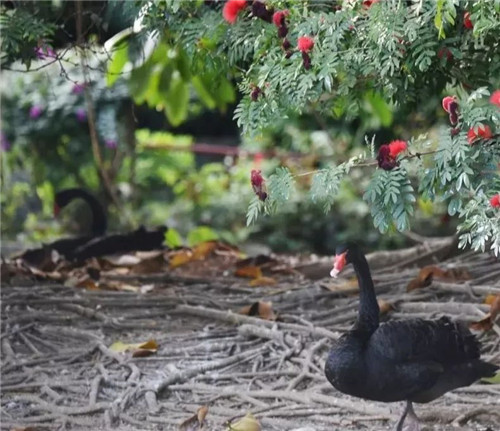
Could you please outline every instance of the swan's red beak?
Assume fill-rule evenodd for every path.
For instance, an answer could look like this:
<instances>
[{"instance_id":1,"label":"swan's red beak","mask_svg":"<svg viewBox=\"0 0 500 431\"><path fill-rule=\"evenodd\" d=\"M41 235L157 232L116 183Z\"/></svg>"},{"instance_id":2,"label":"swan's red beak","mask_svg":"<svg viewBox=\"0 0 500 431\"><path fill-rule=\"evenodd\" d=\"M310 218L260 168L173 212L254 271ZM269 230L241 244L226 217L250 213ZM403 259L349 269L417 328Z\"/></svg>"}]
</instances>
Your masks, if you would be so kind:
<instances>
[{"instance_id":1,"label":"swan's red beak","mask_svg":"<svg viewBox=\"0 0 500 431\"><path fill-rule=\"evenodd\" d=\"M343 253L335 256L333 269L332 269L330 273L331 277L336 278L337 278L338 275L342 270L346 264L346 257L347 251Z\"/></svg>"},{"instance_id":2,"label":"swan's red beak","mask_svg":"<svg viewBox=\"0 0 500 431\"><path fill-rule=\"evenodd\" d=\"M57 217L60 211L60 208L58 204L56 203L54 203L53 209L54 217Z\"/></svg>"}]
</instances>

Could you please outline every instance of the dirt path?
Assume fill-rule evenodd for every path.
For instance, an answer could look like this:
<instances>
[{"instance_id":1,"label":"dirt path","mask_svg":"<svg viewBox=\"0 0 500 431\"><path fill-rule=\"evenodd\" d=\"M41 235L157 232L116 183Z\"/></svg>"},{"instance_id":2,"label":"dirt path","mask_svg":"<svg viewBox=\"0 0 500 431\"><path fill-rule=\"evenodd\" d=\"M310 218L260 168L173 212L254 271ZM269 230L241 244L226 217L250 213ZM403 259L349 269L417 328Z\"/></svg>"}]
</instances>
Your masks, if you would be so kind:
<instances>
[{"instance_id":1,"label":"dirt path","mask_svg":"<svg viewBox=\"0 0 500 431\"><path fill-rule=\"evenodd\" d=\"M367 402L343 395L332 389L322 373L329 344L353 323L358 298L351 287L328 291L321 284L290 276L269 287L249 287L248 281L227 276L211 280L172 278L161 274L129 279L137 284L154 284L154 289L145 293L77 289L55 284L39 283L2 285L2 302L2 413L1 428L96 430L174 430L202 405L208 405L207 430L224 430L226 421L252 411L264 430L388 430L401 411L402 405ZM435 317L445 314L468 321L479 320L489 309L483 303L486 293L500 294L500 263L488 256L468 254L440 264L441 268L466 267L474 278L470 282L435 282L429 287L406 293L406 285L418 272L418 268L375 271L374 277L379 297L395 306L384 318ZM428 405L415 407L427 430L499 430L500 385L478 384L457 390ZM112 352L108 347L117 340L135 343L155 338L159 346L157 353L146 358ZM237 314L239 308L260 301L272 301L274 310L280 317L279 323ZM499 363L500 328L496 325L482 337L485 358Z\"/></svg>"}]
</instances>

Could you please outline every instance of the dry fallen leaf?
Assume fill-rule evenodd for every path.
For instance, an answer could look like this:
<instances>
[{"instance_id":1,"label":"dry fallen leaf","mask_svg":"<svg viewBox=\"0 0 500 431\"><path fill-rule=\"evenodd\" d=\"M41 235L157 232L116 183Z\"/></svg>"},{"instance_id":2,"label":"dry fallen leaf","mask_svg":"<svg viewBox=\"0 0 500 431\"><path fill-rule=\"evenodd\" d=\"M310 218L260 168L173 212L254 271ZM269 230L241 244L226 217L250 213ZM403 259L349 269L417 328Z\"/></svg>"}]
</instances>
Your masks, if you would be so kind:
<instances>
[{"instance_id":1,"label":"dry fallen leaf","mask_svg":"<svg viewBox=\"0 0 500 431\"><path fill-rule=\"evenodd\" d=\"M261 431L261 427L259 423L251 413L247 413L244 417L239 420L238 421L228 425L227 431Z\"/></svg>"},{"instance_id":2,"label":"dry fallen leaf","mask_svg":"<svg viewBox=\"0 0 500 431\"><path fill-rule=\"evenodd\" d=\"M274 279L275 278L262 276L249 281L249 285L254 287L259 286L269 286L274 285L278 282Z\"/></svg>"},{"instance_id":3,"label":"dry fallen leaf","mask_svg":"<svg viewBox=\"0 0 500 431\"><path fill-rule=\"evenodd\" d=\"M156 253L155 255L143 259L138 263L131 267L131 272L135 274L145 274L158 273L164 270L165 261L164 257L162 253Z\"/></svg>"},{"instance_id":4,"label":"dry fallen leaf","mask_svg":"<svg viewBox=\"0 0 500 431\"><path fill-rule=\"evenodd\" d=\"M486 332L492 329L493 325L493 322L491 318L491 314L489 312L483 319L470 323L469 328L478 331Z\"/></svg>"},{"instance_id":5,"label":"dry fallen leaf","mask_svg":"<svg viewBox=\"0 0 500 431\"><path fill-rule=\"evenodd\" d=\"M330 282L321 284L321 287L328 289L330 291L334 292L353 291L354 294L359 290L359 286L358 282L356 278L351 279L347 280L338 279L329 281Z\"/></svg>"},{"instance_id":6,"label":"dry fallen leaf","mask_svg":"<svg viewBox=\"0 0 500 431\"><path fill-rule=\"evenodd\" d=\"M444 270L436 266L429 265L421 268L417 277L409 282L407 287L407 291L410 291L431 285L433 279L439 279L445 281L462 281L471 279L469 272L467 270L460 268L452 268L448 270Z\"/></svg>"},{"instance_id":7,"label":"dry fallen leaf","mask_svg":"<svg viewBox=\"0 0 500 431\"><path fill-rule=\"evenodd\" d=\"M389 312L394 310L394 306L393 304L382 299L378 299L377 301L379 306L380 311L380 315L383 315Z\"/></svg>"},{"instance_id":8,"label":"dry fallen leaf","mask_svg":"<svg viewBox=\"0 0 500 431\"><path fill-rule=\"evenodd\" d=\"M494 301L498 298L499 295L492 294L488 294L485 299L484 304L488 305L492 305Z\"/></svg>"},{"instance_id":9,"label":"dry fallen leaf","mask_svg":"<svg viewBox=\"0 0 500 431\"><path fill-rule=\"evenodd\" d=\"M276 320L278 316L274 312L272 308L272 302L266 302L260 301L244 307L238 312L241 314L251 316L259 317L265 320L272 320L272 321Z\"/></svg>"},{"instance_id":10,"label":"dry fallen leaf","mask_svg":"<svg viewBox=\"0 0 500 431\"><path fill-rule=\"evenodd\" d=\"M251 278L255 279L263 277L261 268L257 266L245 266L239 268L235 271L235 275L239 277Z\"/></svg>"},{"instance_id":11,"label":"dry fallen leaf","mask_svg":"<svg viewBox=\"0 0 500 431\"><path fill-rule=\"evenodd\" d=\"M484 318L476 322L472 322L469 326L472 330L481 331L485 332L491 330L495 321L497 317L500 312L500 294L497 294L491 301L490 309L489 313L486 314Z\"/></svg>"},{"instance_id":12,"label":"dry fallen leaf","mask_svg":"<svg viewBox=\"0 0 500 431\"><path fill-rule=\"evenodd\" d=\"M156 352L158 348L158 343L154 340L150 340L140 343L124 343L120 341L115 342L108 348L112 351L119 353L132 352L132 357L141 357L148 356Z\"/></svg>"},{"instance_id":13,"label":"dry fallen leaf","mask_svg":"<svg viewBox=\"0 0 500 431\"><path fill-rule=\"evenodd\" d=\"M176 252L172 255L170 257L169 261L169 265L171 268L175 268L184 265L192 260L192 259L193 254L191 250L184 249L186 250L181 250Z\"/></svg>"},{"instance_id":14,"label":"dry fallen leaf","mask_svg":"<svg viewBox=\"0 0 500 431\"><path fill-rule=\"evenodd\" d=\"M197 409L197 413L183 422L179 426L179 431L203 431L205 423L205 418L208 412L208 406L203 406Z\"/></svg>"},{"instance_id":15,"label":"dry fallen leaf","mask_svg":"<svg viewBox=\"0 0 500 431\"><path fill-rule=\"evenodd\" d=\"M204 259L213 251L217 248L218 244L217 242L213 241L209 241L200 244L193 248L193 253L192 260L200 260Z\"/></svg>"}]
</instances>

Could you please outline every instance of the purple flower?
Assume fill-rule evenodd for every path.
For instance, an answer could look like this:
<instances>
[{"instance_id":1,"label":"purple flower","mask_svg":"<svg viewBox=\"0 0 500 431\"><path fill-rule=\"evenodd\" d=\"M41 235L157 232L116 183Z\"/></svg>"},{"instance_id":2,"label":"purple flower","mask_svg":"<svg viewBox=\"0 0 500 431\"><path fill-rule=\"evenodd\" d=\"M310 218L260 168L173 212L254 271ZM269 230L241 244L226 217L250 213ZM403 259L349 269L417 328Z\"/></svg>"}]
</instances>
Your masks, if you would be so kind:
<instances>
[{"instance_id":1,"label":"purple flower","mask_svg":"<svg viewBox=\"0 0 500 431\"><path fill-rule=\"evenodd\" d=\"M0 137L0 150L4 152L8 152L11 148L11 143L8 139L5 133L2 130Z\"/></svg>"},{"instance_id":2,"label":"purple flower","mask_svg":"<svg viewBox=\"0 0 500 431\"><path fill-rule=\"evenodd\" d=\"M87 114L85 109L83 108L78 108L75 113L76 118L78 122L82 123L86 121L87 119Z\"/></svg>"},{"instance_id":3,"label":"purple flower","mask_svg":"<svg viewBox=\"0 0 500 431\"><path fill-rule=\"evenodd\" d=\"M57 56L56 52L49 46L47 45L43 45L45 46L38 46L34 48L35 54L37 58L42 60L46 58L56 58Z\"/></svg>"},{"instance_id":4,"label":"purple flower","mask_svg":"<svg viewBox=\"0 0 500 431\"><path fill-rule=\"evenodd\" d=\"M105 139L105 146L110 149L116 149L117 147L117 141L113 139Z\"/></svg>"},{"instance_id":5,"label":"purple flower","mask_svg":"<svg viewBox=\"0 0 500 431\"><path fill-rule=\"evenodd\" d=\"M85 84L81 84L77 83L73 85L72 92L74 94L78 94L76 95L83 93L85 89Z\"/></svg>"},{"instance_id":6,"label":"purple flower","mask_svg":"<svg viewBox=\"0 0 500 431\"><path fill-rule=\"evenodd\" d=\"M43 111L43 107L39 105L34 105L30 108L29 115L31 119L36 119L40 117L42 115Z\"/></svg>"}]
</instances>

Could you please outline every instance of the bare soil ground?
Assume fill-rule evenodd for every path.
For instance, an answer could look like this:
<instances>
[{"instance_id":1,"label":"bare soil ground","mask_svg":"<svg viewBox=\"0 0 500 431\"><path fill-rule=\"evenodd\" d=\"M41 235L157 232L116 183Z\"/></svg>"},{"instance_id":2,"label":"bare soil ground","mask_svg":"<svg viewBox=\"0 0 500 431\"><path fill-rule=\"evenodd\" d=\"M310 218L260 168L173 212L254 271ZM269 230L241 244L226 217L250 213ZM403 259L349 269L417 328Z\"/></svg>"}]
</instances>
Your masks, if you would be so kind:
<instances>
[{"instance_id":1,"label":"bare soil ground","mask_svg":"<svg viewBox=\"0 0 500 431\"><path fill-rule=\"evenodd\" d=\"M355 319L358 298L349 271L340 285L332 285L328 278L314 281L295 274L282 275L274 286L252 287L246 281L227 272L219 277L184 277L167 273L127 277L127 284L155 286L144 293L74 288L51 282L13 280L2 286L1 355L1 429L39 430L175 430L201 406L208 406L205 430L225 430L227 421L252 412L264 430L295 430L310 431L343 430L387 430L392 428L403 406L359 400L336 392L325 379L323 369L330 343L350 327ZM417 258L398 262L397 251L373 271L378 297L395 307L384 315L384 319L400 319L417 317L436 318L444 314L469 322L481 320L490 308L483 303L487 294L500 294L500 262L489 255L468 253L439 263L440 269L466 268L473 279L466 281L434 281L430 286L406 292L407 283L418 274L418 267L423 261ZM479 383L454 391L427 405L415 405L426 430L500 430L500 384ZM109 348L116 341L135 343L154 338L159 345L157 352L147 357L134 357L129 353L117 353ZM499 363L500 328L496 325L480 335L486 359ZM258 301L271 301L279 319L275 321L238 314L240 308Z\"/></svg>"}]
</instances>

